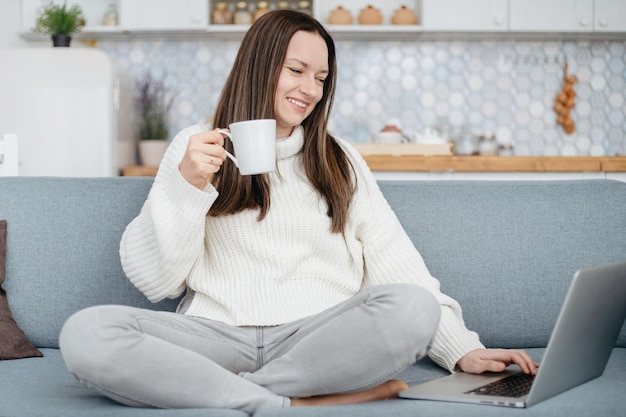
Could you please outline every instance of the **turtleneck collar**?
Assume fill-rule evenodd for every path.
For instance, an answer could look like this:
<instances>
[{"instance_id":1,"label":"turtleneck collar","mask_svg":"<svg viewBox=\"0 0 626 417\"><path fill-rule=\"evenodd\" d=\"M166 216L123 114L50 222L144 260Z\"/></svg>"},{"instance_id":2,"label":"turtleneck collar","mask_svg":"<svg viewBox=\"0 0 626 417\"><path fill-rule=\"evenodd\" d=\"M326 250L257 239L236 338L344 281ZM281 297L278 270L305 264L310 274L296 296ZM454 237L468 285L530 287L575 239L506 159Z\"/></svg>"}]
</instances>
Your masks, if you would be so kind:
<instances>
[{"instance_id":1,"label":"turtleneck collar","mask_svg":"<svg viewBox=\"0 0 626 417\"><path fill-rule=\"evenodd\" d=\"M301 126L296 126L293 130L292 134L286 138L277 140L276 151L276 155L277 159L285 159L295 155L302 149L304 144L303 127Z\"/></svg>"}]
</instances>

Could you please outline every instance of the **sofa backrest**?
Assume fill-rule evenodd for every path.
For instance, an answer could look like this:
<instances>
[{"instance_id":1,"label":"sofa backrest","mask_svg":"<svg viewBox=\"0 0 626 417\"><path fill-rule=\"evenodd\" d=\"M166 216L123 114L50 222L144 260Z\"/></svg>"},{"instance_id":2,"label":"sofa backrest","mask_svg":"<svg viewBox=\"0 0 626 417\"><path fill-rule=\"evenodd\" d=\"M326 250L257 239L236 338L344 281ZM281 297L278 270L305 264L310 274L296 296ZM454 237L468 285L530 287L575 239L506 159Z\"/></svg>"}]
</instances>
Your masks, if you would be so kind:
<instances>
[{"instance_id":1,"label":"sofa backrest","mask_svg":"<svg viewBox=\"0 0 626 417\"><path fill-rule=\"evenodd\" d=\"M487 346L524 347L545 346L574 271L579 268L626 259L626 183L606 180L539 182L444 181L380 182L381 188L435 277L439 278L444 292L456 298L462 304L467 327L477 331ZM90 305L112 303L174 311L177 299L151 304L125 277L119 261L119 241L126 226L139 212L152 184L153 178L64 178L0 177L0 218L8 221L6 278L5 287L14 316L31 341L38 347L57 347L60 327L72 313ZM618 344L626 347L626 332L623 328Z\"/></svg>"},{"instance_id":2,"label":"sofa backrest","mask_svg":"<svg viewBox=\"0 0 626 417\"><path fill-rule=\"evenodd\" d=\"M492 181L382 182L381 188L434 276L440 280L442 291L456 298L463 306L466 325L480 334L482 342L491 347L542 347L546 345L572 278L577 269L626 260L626 183L608 180L581 180L577 181L496 182ZM618 346L626 346L626 325L618 338Z\"/></svg>"},{"instance_id":3,"label":"sofa backrest","mask_svg":"<svg viewBox=\"0 0 626 417\"><path fill-rule=\"evenodd\" d=\"M5 287L10 307L17 322L32 342L39 347L58 347L58 335L62 325L71 314L90 305L111 303L124 304L156 309L175 309L176 303L171 300L153 305L124 277L119 258L119 242L126 225L138 214L147 196L153 180L149 178L57 178L16 177L0 179L0 219L7 219L7 254Z\"/></svg>"}]
</instances>

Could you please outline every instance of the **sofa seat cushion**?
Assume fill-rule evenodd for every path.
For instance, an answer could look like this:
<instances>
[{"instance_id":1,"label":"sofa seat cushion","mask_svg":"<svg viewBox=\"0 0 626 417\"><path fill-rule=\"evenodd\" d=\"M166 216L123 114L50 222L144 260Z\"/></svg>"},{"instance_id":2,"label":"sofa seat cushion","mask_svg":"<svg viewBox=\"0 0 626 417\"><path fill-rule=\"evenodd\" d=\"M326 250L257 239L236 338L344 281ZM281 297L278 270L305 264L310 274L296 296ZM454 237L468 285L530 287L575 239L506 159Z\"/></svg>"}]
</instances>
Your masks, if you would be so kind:
<instances>
[{"instance_id":1,"label":"sofa seat cushion","mask_svg":"<svg viewBox=\"0 0 626 417\"><path fill-rule=\"evenodd\" d=\"M74 379L66 369L58 349L42 349L45 357L0 362L0 391L3 397L11 401L0 401L0 416L7 417L25 416L36 417L81 417L86 415L106 417L145 416L188 416L225 417L246 416L242 412L231 410L207 409L166 410L133 408L122 406L85 387ZM429 401L397 400L337 407L303 407L266 410L256 414L260 417L291 415L318 417L331 417L430 416L509 416L520 417L520 411L526 417L552 416L583 417L598 415L598 409L606 416L621 416L626 408L626 397L623 392L626 381L626 348L615 348L603 376L523 411L498 407L448 403ZM424 359L396 376L412 385L448 374L428 359ZM544 349L528 349L531 356L537 360L541 358Z\"/></svg>"},{"instance_id":2,"label":"sofa seat cushion","mask_svg":"<svg viewBox=\"0 0 626 417\"><path fill-rule=\"evenodd\" d=\"M0 417L83 417L87 415L95 417L154 417L174 416L179 417L246 417L245 413L233 410L192 409L172 410L127 407L119 404L82 385L67 371L59 349L43 348L44 357L0 362L0 397L11 401L0 400Z\"/></svg>"},{"instance_id":3,"label":"sofa seat cushion","mask_svg":"<svg viewBox=\"0 0 626 417\"><path fill-rule=\"evenodd\" d=\"M605 416L623 416L626 409L626 396L624 396L624 388L626 384L626 348L615 348L604 373L601 377L524 410L484 405L463 404L429 401L420 401L399 399L373 403L334 407L285 408L257 413L255 417L297 416L302 417L379 417L383 416L456 417L507 417L540 417L553 416L574 417ZM428 360L423 360L398 375L410 384L427 381L436 375L443 376L447 373ZM545 349L527 349L533 358L540 359Z\"/></svg>"}]
</instances>

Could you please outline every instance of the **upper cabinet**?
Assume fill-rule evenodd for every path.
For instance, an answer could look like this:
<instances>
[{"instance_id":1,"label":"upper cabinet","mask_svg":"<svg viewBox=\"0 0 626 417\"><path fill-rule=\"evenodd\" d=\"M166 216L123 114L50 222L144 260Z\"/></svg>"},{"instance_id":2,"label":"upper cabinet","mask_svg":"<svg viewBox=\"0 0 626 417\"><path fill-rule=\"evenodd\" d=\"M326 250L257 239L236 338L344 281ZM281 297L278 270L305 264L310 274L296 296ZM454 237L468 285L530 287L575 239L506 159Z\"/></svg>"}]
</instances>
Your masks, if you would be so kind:
<instances>
[{"instance_id":1,"label":"upper cabinet","mask_svg":"<svg viewBox=\"0 0 626 417\"><path fill-rule=\"evenodd\" d=\"M329 25L331 20L331 15L342 21L349 17L352 21L347 25L360 26L393 26L393 16L404 6L408 13L412 12L416 14L417 20L416 24L409 26L414 26L420 24L420 19L419 0L387 0L383 1L361 0L312 0L312 7L313 13L318 20L325 25ZM360 24L359 19L362 14L366 22L372 22L377 21L376 18L380 17L380 24ZM298 1L294 0L292 3L297 7ZM337 12L342 9L344 12Z\"/></svg>"},{"instance_id":2,"label":"upper cabinet","mask_svg":"<svg viewBox=\"0 0 626 417\"><path fill-rule=\"evenodd\" d=\"M593 20L594 0L510 0L510 29L514 31L569 32L589 32L593 31Z\"/></svg>"},{"instance_id":3,"label":"upper cabinet","mask_svg":"<svg viewBox=\"0 0 626 417\"><path fill-rule=\"evenodd\" d=\"M113 0L109 1L103 0L67 0L68 6L79 5L83 11L82 16L86 23L88 29L105 30L109 27L105 25L105 16L109 13L118 13L118 0ZM51 3L51 0L22 0L22 29L25 33L31 31L35 25L38 17L43 9ZM58 4L62 4L63 0L54 0L53 3Z\"/></svg>"},{"instance_id":4,"label":"upper cabinet","mask_svg":"<svg viewBox=\"0 0 626 417\"><path fill-rule=\"evenodd\" d=\"M455 0L422 0L423 31L496 32L521 33L525 32L564 33L626 32L626 0Z\"/></svg>"},{"instance_id":5,"label":"upper cabinet","mask_svg":"<svg viewBox=\"0 0 626 417\"><path fill-rule=\"evenodd\" d=\"M595 0L595 15L594 30L598 32L626 32L626 1L622 0Z\"/></svg>"},{"instance_id":6,"label":"upper cabinet","mask_svg":"<svg viewBox=\"0 0 626 417\"><path fill-rule=\"evenodd\" d=\"M82 32L95 33L100 32L109 33L119 31L140 31L205 29L209 22L208 0L64 0L53 0L57 5L67 1L68 5L77 5L81 7L86 25ZM22 24L24 32L32 29L42 9L50 4L50 0L22 0Z\"/></svg>"},{"instance_id":7,"label":"upper cabinet","mask_svg":"<svg viewBox=\"0 0 626 417\"><path fill-rule=\"evenodd\" d=\"M209 13L207 0L178 0L174 2L170 0L119 0L119 25L126 30L193 29L205 29L209 23L208 18Z\"/></svg>"},{"instance_id":8,"label":"upper cabinet","mask_svg":"<svg viewBox=\"0 0 626 417\"><path fill-rule=\"evenodd\" d=\"M522 36L526 33L552 33L554 37L564 33L592 34L598 33L605 37L607 33L626 33L626 0L389 0L376 2L369 0L269 0L270 8L284 7L297 8L303 5L339 39L356 39L379 40L388 38L401 39L414 39L431 35L435 37L450 36L470 37L483 33L513 37ZM152 36L207 33L211 36L234 37L240 38L249 27L245 24L217 24L212 19L218 3L225 3L230 13L234 13L241 0L67 0L68 4L77 4L81 6L86 24L79 37L93 39L148 33ZM33 34L32 29L40 12L51 0L22 0L22 36L36 38L43 35ZM405 12L415 13L418 21L409 25L394 24L393 16L401 9ZM359 22L359 16L363 11L372 8L380 19L380 24L364 24ZM338 8L349 17L348 24L330 24L329 18ZM256 0L243 1L247 11L252 15L262 3ZM52 0L58 4L66 0Z\"/></svg>"},{"instance_id":9,"label":"upper cabinet","mask_svg":"<svg viewBox=\"0 0 626 417\"><path fill-rule=\"evenodd\" d=\"M424 30L441 31L507 31L509 27L508 20L508 0L422 0L422 4L423 26Z\"/></svg>"}]
</instances>

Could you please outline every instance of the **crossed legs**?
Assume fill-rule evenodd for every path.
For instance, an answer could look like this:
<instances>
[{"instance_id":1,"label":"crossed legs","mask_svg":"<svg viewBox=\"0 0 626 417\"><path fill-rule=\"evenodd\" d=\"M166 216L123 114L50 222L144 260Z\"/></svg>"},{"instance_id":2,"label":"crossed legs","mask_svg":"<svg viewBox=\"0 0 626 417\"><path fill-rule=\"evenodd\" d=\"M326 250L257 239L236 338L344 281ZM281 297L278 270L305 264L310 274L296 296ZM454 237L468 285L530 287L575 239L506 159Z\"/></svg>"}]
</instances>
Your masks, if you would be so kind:
<instances>
[{"instance_id":1,"label":"crossed legs","mask_svg":"<svg viewBox=\"0 0 626 417\"><path fill-rule=\"evenodd\" d=\"M348 300L318 315L275 327L235 327L213 321L176 314L118 306L103 306L90 308L77 313L68 320L61 333L60 340L61 349L68 368L78 379L113 399L126 405L167 408L231 408L253 413L259 408L324 404L341 404L391 398L406 386L403 382L389 380L398 372L425 354L437 328L440 308L431 294L415 285L388 285L364 290Z\"/></svg>"}]
</instances>

